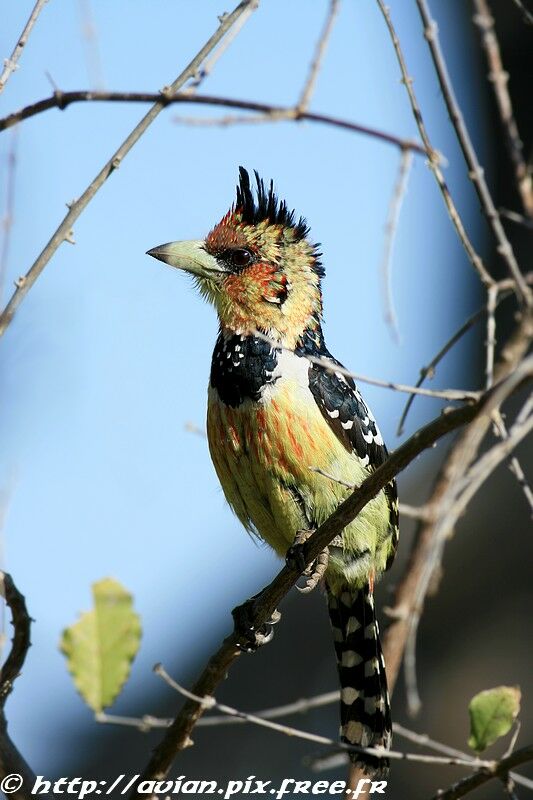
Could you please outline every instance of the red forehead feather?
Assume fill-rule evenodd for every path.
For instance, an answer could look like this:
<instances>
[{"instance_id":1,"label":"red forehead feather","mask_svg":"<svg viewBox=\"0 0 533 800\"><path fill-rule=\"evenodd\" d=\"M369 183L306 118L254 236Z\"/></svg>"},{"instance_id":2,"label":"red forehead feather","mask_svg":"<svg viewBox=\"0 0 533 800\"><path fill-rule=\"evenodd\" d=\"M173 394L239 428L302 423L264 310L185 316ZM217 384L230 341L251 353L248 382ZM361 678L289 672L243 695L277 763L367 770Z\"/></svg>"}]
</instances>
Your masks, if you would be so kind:
<instances>
[{"instance_id":1,"label":"red forehead feather","mask_svg":"<svg viewBox=\"0 0 533 800\"><path fill-rule=\"evenodd\" d=\"M230 211L212 230L208 235L205 241L206 250L213 254L218 253L229 248L250 246L248 240L242 229L240 222L240 218L235 211Z\"/></svg>"}]
</instances>

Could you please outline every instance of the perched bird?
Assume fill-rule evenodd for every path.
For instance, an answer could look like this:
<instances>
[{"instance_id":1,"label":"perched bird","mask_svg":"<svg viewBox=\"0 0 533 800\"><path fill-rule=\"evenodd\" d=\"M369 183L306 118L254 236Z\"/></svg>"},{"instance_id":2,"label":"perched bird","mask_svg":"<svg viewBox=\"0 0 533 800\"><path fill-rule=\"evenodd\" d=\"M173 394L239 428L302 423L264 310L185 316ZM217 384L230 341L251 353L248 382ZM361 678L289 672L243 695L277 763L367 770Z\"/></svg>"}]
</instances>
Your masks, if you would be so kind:
<instances>
[{"instance_id":1,"label":"perched bird","mask_svg":"<svg viewBox=\"0 0 533 800\"><path fill-rule=\"evenodd\" d=\"M215 306L219 320L219 332L212 359L208 396L207 427L210 455L227 500L245 528L265 541L281 556L325 520L351 492L350 486L358 485L387 458L387 451L375 420L355 384L326 348L322 330L321 254L309 238L308 223L277 198L271 181L267 189L257 173L254 193L247 171L241 167L235 204L203 241L182 241L165 244L148 251L151 256L191 274L201 294ZM390 747L392 718L373 598L374 581L391 565L398 541L398 504L395 484L391 481L331 543L319 566L327 596L341 687L341 737L344 742L365 747ZM387 761L356 754L352 759L370 774L385 774ZM330 367L315 363L317 358L327 359Z\"/></svg>"}]
</instances>

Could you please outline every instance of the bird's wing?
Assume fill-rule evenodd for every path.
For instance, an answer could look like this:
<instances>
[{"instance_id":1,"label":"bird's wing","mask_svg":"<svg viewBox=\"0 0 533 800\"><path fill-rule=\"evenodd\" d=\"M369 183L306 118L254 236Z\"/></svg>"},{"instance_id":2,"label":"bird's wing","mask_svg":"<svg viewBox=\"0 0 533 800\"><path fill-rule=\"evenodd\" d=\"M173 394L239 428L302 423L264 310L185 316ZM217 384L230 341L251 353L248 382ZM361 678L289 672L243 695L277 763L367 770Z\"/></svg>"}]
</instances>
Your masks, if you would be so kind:
<instances>
[{"instance_id":1,"label":"bird's wing","mask_svg":"<svg viewBox=\"0 0 533 800\"><path fill-rule=\"evenodd\" d=\"M316 363L311 363L309 371L309 388L322 415L333 432L348 451L356 455L365 469L370 473L382 464L389 455L374 417L362 397L353 379L339 371L333 372ZM398 542L399 520L396 482L392 481L383 488L389 505L389 522L391 533L391 551L386 568L392 563ZM342 365L327 353L326 358L343 369Z\"/></svg>"}]
</instances>

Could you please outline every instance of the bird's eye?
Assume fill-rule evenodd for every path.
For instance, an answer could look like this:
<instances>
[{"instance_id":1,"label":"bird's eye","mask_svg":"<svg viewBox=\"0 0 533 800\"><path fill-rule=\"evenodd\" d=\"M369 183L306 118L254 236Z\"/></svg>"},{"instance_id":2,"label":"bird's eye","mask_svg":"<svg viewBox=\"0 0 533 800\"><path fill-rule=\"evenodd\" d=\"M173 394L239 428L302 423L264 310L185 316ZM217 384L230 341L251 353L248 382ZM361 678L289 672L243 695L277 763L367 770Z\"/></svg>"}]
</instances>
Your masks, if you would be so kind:
<instances>
[{"instance_id":1,"label":"bird's eye","mask_svg":"<svg viewBox=\"0 0 533 800\"><path fill-rule=\"evenodd\" d=\"M224 252L223 257L227 261L234 267L238 269L242 269L251 263L253 259L253 254L247 249L240 248L236 249L230 249Z\"/></svg>"}]
</instances>

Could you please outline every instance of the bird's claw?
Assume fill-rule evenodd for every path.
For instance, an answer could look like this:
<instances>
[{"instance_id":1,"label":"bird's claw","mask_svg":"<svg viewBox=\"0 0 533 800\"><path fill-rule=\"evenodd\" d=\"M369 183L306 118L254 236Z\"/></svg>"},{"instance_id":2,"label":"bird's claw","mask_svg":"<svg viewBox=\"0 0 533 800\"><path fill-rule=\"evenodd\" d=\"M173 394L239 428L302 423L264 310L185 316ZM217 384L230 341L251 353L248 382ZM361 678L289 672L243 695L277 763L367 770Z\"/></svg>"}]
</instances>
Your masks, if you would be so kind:
<instances>
[{"instance_id":1,"label":"bird's claw","mask_svg":"<svg viewBox=\"0 0 533 800\"><path fill-rule=\"evenodd\" d=\"M232 614L234 621L235 631L241 639L237 646L244 651L250 653L254 652L262 646L268 643L273 639L274 633L272 626L278 622L281 617L280 612L276 609L269 620L262 625L256 628L254 624L254 615L255 597L251 599L233 609Z\"/></svg>"},{"instance_id":2,"label":"bird's claw","mask_svg":"<svg viewBox=\"0 0 533 800\"><path fill-rule=\"evenodd\" d=\"M312 591L318 584L325 574L328 565L329 557L329 551L327 547L320 553L315 561L309 565L306 564L303 547L305 543L314 532L313 530L299 530L296 534L293 544L286 553L286 562L288 567L299 571L300 573L308 578L304 587L297 587L300 592L306 594Z\"/></svg>"},{"instance_id":3,"label":"bird's claw","mask_svg":"<svg viewBox=\"0 0 533 800\"><path fill-rule=\"evenodd\" d=\"M314 532L313 530L300 530L296 532L293 543L289 548L286 554L286 563L289 568L299 572L301 574L305 574L307 567L306 560L304 554L303 546L307 540Z\"/></svg>"},{"instance_id":4,"label":"bird's claw","mask_svg":"<svg viewBox=\"0 0 533 800\"><path fill-rule=\"evenodd\" d=\"M327 547L318 555L316 560L304 571L304 575L309 576L304 587L295 587L303 594L307 594L314 590L323 578L328 566L329 558L329 551Z\"/></svg>"}]
</instances>

